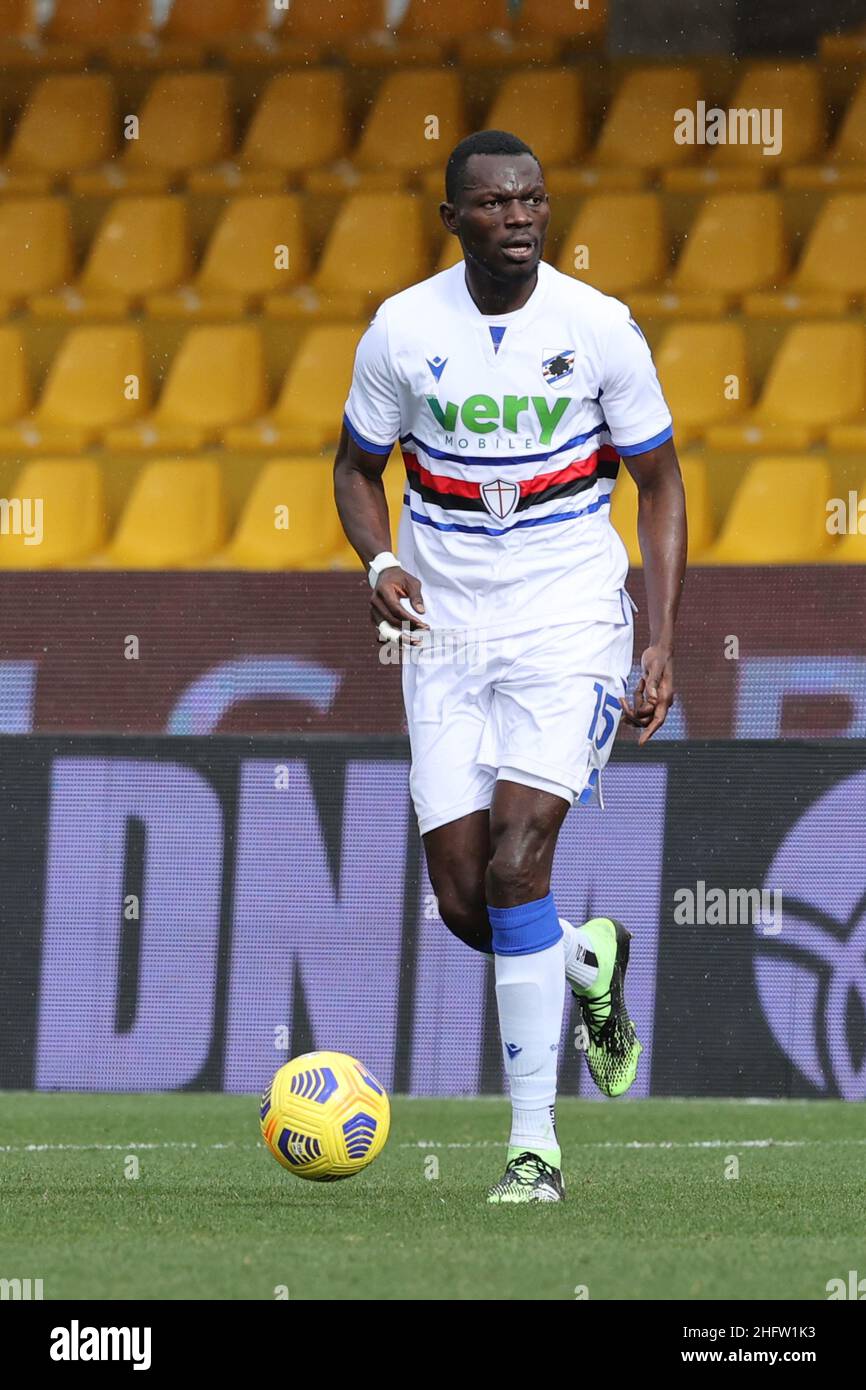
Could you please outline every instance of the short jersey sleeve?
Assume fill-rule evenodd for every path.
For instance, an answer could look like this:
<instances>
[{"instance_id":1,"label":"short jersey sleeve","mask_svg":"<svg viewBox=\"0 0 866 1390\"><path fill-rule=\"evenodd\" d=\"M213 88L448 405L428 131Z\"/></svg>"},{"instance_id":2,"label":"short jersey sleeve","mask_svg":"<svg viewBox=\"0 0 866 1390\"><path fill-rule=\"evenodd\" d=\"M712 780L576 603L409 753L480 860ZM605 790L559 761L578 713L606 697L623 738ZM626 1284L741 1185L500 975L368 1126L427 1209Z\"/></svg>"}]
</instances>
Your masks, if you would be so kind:
<instances>
[{"instance_id":1,"label":"short jersey sleeve","mask_svg":"<svg viewBox=\"0 0 866 1390\"><path fill-rule=\"evenodd\" d=\"M360 340L356 352L351 386L344 410L344 422L349 433L359 446L369 452L388 455L401 430L400 401L390 362L385 312L380 308Z\"/></svg>"},{"instance_id":2,"label":"short jersey sleeve","mask_svg":"<svg viewBox=\"0 0 866 1390\"><path fill-rule=\"evenodd\" d=\"M672 437L672 417L662 392L648 344L625 304L618 302L607 344L602 371L600 401L613 443L623 457L648 451Z\"/></svg>"}]
</instances>

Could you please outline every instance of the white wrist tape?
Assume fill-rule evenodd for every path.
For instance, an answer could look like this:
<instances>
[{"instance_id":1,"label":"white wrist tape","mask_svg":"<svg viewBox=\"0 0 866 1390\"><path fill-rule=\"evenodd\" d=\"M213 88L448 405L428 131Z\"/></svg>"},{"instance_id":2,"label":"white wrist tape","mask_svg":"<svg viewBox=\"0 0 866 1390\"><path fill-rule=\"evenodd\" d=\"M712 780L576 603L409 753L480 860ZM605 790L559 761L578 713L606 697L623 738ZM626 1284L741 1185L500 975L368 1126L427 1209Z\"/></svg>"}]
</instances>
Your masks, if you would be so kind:
<instances>
[{"instance_id":1,"label":"white wrist tape","mask_svg":"<svg viewBox=\"0 0 866 1390\"><path fill-rule=\"evenodd\" d=\"M399 560L392 552L381 552L372 559L368 571L368 577L371 588L375 588L381 572L390 567L400 565Z\"/></svg>"}]
</instances>

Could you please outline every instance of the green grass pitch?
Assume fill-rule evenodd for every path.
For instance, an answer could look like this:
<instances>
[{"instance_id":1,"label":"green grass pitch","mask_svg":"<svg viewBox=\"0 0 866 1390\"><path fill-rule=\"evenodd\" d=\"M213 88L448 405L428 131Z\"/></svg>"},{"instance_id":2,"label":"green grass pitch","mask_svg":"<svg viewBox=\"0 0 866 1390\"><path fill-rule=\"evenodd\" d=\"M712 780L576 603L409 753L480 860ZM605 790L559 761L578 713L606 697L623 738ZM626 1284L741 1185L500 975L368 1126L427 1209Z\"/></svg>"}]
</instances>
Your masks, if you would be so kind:
<instances>
[{"instance_id":1,"label":"green grass pitch","mask_svg":"<svg viewBox=\"0 0 866 1390\"><path fill-rule=\"evenodd\" d=\"M394 1101L391 1137L382 1156L364 1174L336 1185L302 1182L280 1168L258 1141L257 1098L206 1094L132 1095L11 1093L0 1094L0 1278L43 1278L45 1299L272 1299L281 1285L292 1299L574 1300L584 1288L592 1299L826 1299L826 1281L866 1267L862 1177L866 1148L862 1107L835 1102L623 1101L611 1103L562 1100L557 1111L568 1198L562 1206L490 1209L482 1201L486 1185L501 1175L509 1110L501 1099ZM139 1159L139 1177L126 1177L131 1154Z\"/></svg>"}]
</instances>

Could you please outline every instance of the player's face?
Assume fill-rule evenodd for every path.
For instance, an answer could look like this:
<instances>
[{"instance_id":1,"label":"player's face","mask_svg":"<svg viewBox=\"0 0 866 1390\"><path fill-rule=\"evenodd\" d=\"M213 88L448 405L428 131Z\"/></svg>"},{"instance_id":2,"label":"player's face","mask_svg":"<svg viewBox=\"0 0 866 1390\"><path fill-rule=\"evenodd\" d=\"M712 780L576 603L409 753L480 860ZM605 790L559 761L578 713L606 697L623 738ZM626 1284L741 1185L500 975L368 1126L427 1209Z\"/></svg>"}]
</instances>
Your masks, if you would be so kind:
<instances>
[{"instance_id":1,"label":"player's face","mask_svg":"<svg viewBox=\"0 0 866 1390\"><path fill-rule=\"evenodd\" d=\"M465 258L479 262L493 278L507 282L521 281L533 276L542 255L550 213L548 197L539 165L531 155L475 155L467 161L463 185L454 204L442 204L443 222L459 236Z\"/></svg>"}]
</instances>

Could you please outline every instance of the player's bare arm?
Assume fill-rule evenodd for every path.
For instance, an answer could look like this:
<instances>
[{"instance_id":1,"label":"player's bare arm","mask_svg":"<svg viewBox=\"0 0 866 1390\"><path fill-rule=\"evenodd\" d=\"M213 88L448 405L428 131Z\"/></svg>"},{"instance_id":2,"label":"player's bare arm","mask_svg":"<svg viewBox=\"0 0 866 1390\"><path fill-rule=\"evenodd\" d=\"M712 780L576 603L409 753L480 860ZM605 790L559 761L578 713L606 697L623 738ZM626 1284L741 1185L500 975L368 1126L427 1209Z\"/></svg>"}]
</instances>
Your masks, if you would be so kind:
<instances>
[{"instance_id":1,"label":"player's bare arm","mask_svg":"<svg viewBox=\"0 0 866 1390\"><path fill-rule=\"evenodd\" d=\"M675 622L685 573L687 538L685 499L678 459L673 441L668 440L653 449L624 461L639 490L638 534L644 565L651 642L642 655L642 672L631 703L625 699L620 701L626 722L642 730L638 744L644 745L663 724L674 701L673 655Z\"/></svg>"},{"instance_id":2,"label":"player's bare arm","mask_svg":"<svg viewBox=\"0 0 866 1390\"><path fill-rule=\"evenodd\" d=\"M351 437L344 423L334 464L334 486L336 506L346 535L367 570L375 557L390 551L390 524L382 479L388 456L366 451ZM420 581L397 564L381 570L371 598L371 619L376 627L384 620L402 630L402 623L410 623L412 631L429 626L400 602L407 597L416 613L424 613Z\"/></svg>"}]
</instances>

